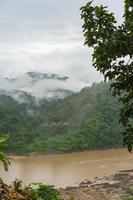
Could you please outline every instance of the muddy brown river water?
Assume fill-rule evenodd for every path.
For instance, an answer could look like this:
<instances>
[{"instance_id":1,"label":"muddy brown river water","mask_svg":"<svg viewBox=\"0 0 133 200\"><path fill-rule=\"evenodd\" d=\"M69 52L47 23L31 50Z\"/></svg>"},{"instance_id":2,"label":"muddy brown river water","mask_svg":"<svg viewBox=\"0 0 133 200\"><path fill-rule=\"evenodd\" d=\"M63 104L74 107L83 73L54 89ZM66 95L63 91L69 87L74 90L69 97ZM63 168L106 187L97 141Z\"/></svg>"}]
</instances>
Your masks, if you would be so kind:
<instances>
[{"instance_id":1,"label":"muddy brown river water","mask_svg":"<svg viewBox=\"0 0 133 200\"><path fill-rule=\"evenodd\" d=\"M56 155L44 155L26 156L28 157L20 156L15 156L11 157L11 165L9 169L9 172L5 172L1 164L0 165L0 177L2 177L6 183L10 183L16 178L23 180L26 185L32 182L41 182L54 185L58 187L74 186L85 180L92 180L96 177L102 177L111 175L121 170L128 170L133 169L133 154L128 153L126 149L118 149L116 150L95 151L76 153Z\"/></svg>"}]
</instances>

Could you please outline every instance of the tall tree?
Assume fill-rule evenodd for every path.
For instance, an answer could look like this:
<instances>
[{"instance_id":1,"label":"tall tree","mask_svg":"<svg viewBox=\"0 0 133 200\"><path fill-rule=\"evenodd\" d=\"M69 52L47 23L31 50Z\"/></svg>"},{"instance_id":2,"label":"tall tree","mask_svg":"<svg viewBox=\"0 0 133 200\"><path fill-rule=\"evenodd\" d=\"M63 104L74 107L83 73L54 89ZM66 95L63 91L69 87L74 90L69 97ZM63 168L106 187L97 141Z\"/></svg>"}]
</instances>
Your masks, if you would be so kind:
<instances>
[{"instance_id":1,"label":"tall tree","mask_svg":"<svg viewBox=\"0 0 133 200\"><path fill-rule=\"evenodd\" d=\"M93 1L88 2L85 6L81 7L81 18L84 20L83 29L85 40L85 45L93 48L93 66L105 76L105 80L111 80L111 87L114 96L118 96L119 100L122 102L123 106L121 110L120 117L120 122L124 125L125 129L123 133L123 144L128 146L128 149L131 153L133 142L133 0L125 0L124 3L125 9L123 19L124 19L122 24L118 25L113 13L108 12L107 7L101 6L93 6L92 3Z\"/></svg>"}]
</instances>

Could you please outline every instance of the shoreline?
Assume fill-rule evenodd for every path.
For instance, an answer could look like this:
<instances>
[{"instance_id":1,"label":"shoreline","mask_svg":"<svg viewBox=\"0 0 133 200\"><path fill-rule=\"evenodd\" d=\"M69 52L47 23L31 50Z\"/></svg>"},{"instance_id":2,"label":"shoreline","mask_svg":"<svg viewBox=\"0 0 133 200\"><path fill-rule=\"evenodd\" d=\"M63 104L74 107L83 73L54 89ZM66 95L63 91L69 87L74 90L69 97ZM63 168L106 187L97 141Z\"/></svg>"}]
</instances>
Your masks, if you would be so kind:
<instances>
[{"instance_id":1,"label":"shoreline","mask_svg":"<svg viewBox=\"0 0 133 200\"><path fill-rule=\"evenodd\" d=\"M39 156L52 156L65 155L76 154L81 153L96 152L102 152L109 151L118 150L127 149L123 147L119 147L117 148L101 149L88 150L80 151L64 152L59 152L53 153L55 152L51 153L40 152L26 153L21 153L23 154L19 153L7 153L7 155L9 158L12 157L24 157Z\"/></svg>"},{"instance_id":2,"label":"shoreline","mask_svg":"<svg viewBox=\"0 0 133 200\"><path fill-rule=\"evenodd\" d=\"M133 199L133 169L129 170L123 170L116 173L114 175L108 176L101 178L95 177L94 181L87 180L80 183L79 186L75 187L71 187L61 188L59 190L61 195L64 199L65 200L71 199L71 198L75 200L108 200L120 200L121 197L132 197Z\"/></svg>"}]
</instances>

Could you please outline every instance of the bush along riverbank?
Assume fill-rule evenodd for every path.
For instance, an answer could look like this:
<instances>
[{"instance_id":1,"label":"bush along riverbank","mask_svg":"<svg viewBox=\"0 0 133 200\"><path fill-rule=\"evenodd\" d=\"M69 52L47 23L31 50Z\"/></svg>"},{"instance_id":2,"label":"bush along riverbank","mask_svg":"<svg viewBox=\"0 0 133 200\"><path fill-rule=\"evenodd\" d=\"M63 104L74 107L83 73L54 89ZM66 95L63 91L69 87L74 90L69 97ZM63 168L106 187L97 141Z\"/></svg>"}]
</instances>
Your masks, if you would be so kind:
<instances>
[{"instance_id":1,"label":"bush along riverbank","mask_svg":"<svg viewBox=\"0 0 133 200\"><path fill-rule=\"evenodd\" d=\"M60 195L59 191L52 186L45 185L40 183L36 183L30 184L30 185L26 187L24 186L23 185L22 181L21 181L17 179L13 182L11 186L5 184L2 180L1 178L0 180L0 200L63 200Z\"/></svg>"}]
</instances>

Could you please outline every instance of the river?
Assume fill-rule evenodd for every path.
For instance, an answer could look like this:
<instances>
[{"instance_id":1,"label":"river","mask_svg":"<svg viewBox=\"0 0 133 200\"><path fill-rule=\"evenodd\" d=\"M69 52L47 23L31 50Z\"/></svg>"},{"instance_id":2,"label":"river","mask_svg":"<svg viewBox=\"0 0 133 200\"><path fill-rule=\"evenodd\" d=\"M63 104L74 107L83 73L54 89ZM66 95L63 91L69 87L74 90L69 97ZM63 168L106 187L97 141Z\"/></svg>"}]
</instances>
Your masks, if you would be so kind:
<instances>
[{"instance_id":1,"label":"river","mask_svg":"<svg viewBox=\"0 0 133 200\"><path fill-rule=\"evenodd\" d=\"M0 164L0 175L6 183L10 183L16 178L23 180L26 185L32 182L42 182L46 184L51 184L57 187L75 186L79 183L85 180L93 180L94 177L101 177L108 176L117 172L121 170L128 170L133 169L133 154L128 153L126 149L119 149L115 150L95 151L66 154L54 155L36 155L26 157L22 156L15 156L11 157L11 165L8 172L4 171L2 164Z\"/></svg>"}]
</instances>

